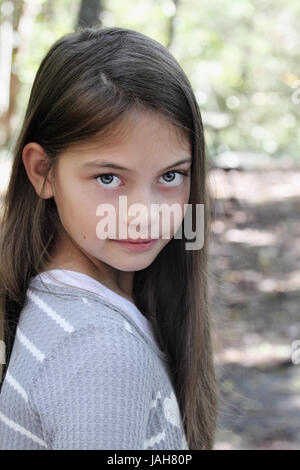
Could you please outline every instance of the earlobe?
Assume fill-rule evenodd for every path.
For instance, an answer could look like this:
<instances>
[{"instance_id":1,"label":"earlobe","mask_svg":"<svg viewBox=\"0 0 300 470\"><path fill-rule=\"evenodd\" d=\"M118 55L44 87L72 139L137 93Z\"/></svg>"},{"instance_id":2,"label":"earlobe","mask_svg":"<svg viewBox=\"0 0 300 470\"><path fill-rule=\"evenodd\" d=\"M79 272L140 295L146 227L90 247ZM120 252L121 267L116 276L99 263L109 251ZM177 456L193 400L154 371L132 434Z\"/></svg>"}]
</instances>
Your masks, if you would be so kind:
<instances>
[{"instance_id":1,"label":"earlobe","mask_svg":"<svg viewBox=\"0 0 300 470\"><path fill-rule=\"evenodd\" d=\"M22 152L22 159L27 175L39 197L47 199L53 196L52 185L48 174L45 184L43 189L44 180L49 166L49 159L42 146L35 142L30 142L25 145Z\"/></svg>"}]
</instances>

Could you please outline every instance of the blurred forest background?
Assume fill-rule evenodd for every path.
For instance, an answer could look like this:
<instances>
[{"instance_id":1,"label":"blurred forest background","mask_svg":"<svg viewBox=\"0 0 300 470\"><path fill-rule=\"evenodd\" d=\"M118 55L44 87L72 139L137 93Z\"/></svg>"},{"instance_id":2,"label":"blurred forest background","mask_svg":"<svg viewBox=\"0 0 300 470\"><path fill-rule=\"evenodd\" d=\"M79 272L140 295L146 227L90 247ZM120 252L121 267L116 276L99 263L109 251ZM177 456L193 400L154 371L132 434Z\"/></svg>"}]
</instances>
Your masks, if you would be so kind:
<instances>
[{"instance_id":1,"label":"blurred forest background","mask_svg":"<svg viewBox=\"0 0 300 470\"><path fill-rule=\"evenodd\" d=\"M300 299L300 216L300 135L298 128L300 109L300 45L299 40L300 4L298 0L144 0L0 0L0 194L5 194L11 163L11 149L20 128L36 71L44 55L56 39L82 25L100 21L103 26L117 25L141 31L165 45L178 60L191 82L200 108L204 125L208 159L210 163L209 180L211 191L212 234L210 242L209 279L210 301L214 330L215 358L220 394L220 415L215 449L300 449L300 388L299 359L293 359L292 350L300 341L299 303Z\"/></svg>"}]
</instances>

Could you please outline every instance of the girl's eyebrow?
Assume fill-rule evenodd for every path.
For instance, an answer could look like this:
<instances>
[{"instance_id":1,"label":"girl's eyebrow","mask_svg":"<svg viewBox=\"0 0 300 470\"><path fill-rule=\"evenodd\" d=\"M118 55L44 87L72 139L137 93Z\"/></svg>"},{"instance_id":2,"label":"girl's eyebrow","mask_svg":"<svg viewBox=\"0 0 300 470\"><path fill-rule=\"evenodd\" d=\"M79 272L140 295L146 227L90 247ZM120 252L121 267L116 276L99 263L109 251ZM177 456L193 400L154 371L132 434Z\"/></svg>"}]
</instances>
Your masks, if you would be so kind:
<instances>
[{"instance_id":1,"label":"girl's eyebrow","mask_svg":"<svg viewBox=\"0 0 300 470\"><path fill-rule=\"evenodd\" d=\"M94 161L88 162L81 166L84 168L89 167L93 167L98 168L105 167L130 171L134 171L120 165L115 164L108 161L102 161L96 160ZM161 170L163 171L178 165L189 162L192 162L192 158L190 156L189 158L183 159L176 162Z\"/></svg>"}]
</instances>

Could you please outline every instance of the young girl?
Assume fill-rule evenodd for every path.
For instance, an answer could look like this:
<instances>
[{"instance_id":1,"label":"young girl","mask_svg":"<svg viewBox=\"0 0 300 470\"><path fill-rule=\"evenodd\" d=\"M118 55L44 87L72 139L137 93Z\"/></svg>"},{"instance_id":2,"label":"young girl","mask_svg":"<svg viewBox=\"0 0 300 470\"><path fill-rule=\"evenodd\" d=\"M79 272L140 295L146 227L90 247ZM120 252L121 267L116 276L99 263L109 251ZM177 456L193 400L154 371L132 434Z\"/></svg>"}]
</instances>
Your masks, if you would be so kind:
<instances>
[{"instance_id":1,"label":"young girl","mask_svg":"<svg viewBox=\"0 0 300 470\"><path fill-rule=\"evenodd\" d=\"M207 240L209 217L206 173L205 144L201 116L190 84L182 69L167 49L154 40L136 31L118 27L95 27L82 29L64 36L53 45L43 60L36 75L20 135L16 144L11 175L4 201L1 228L0 272L2 337L6 348L6 360L3 366L0 400L0 449L213 449L217 415L216 387L207 297ZM149 214L152 204L204 206L205 244L198 250L186 249L185 229L181 238L173 238L178 228L184 225L183 215L166 238L160 225L158 235L151 237L154 220ZM141 203L143 218L136 223L135 231L155 240L139 244L134 235L126 231L128 243L122 242L121 229L132 227L132 221L120 202L124 197L128 206ZM116 232L104 230L101 205L115 209Z\"/></svg>"}]
</instances>

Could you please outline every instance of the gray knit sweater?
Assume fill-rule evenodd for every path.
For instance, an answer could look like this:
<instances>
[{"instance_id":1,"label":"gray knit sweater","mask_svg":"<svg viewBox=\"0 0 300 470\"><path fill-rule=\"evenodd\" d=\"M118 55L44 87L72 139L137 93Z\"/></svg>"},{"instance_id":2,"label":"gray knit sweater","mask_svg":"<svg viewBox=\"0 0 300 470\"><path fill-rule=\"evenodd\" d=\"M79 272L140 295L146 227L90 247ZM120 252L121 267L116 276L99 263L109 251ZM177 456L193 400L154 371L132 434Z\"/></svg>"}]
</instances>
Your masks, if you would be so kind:
<instances>
[{"instance_id":1,"label":"gray knit sweater","mask_svg":"<svg viewBox=\"0 0 300 470\"><path fill-rule=\"evenodd\" d=\"M44 285L40 279L33 278L27 291L26 301L20 315L10 361L0 394L0 450L74 449L119 449L150 449L179 450L188 449L180 412L170 377L166 355L144 333L126 312L94 293L82 291L73 286Z\"/></svg>"}]
</instances>

